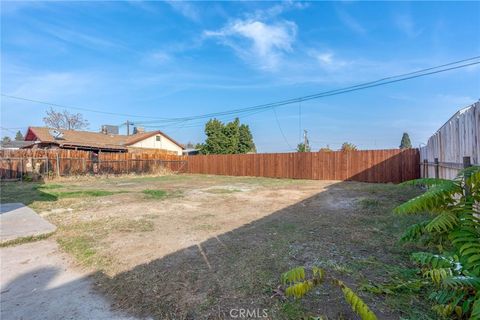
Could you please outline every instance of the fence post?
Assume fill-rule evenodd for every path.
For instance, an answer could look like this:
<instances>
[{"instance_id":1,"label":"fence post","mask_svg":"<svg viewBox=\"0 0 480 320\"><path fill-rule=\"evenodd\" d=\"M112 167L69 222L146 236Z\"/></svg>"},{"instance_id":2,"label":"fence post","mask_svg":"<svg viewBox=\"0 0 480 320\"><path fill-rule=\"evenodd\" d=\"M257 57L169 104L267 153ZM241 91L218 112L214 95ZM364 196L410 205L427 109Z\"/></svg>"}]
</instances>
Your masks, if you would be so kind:
<instances>
[{"instance_id":1,"label":"fence post","mask_svg":"<svg viewBox=\"0 0 480 320\"><path fill-rule=\"evenodd\" d=\"M464 170L466 168L471 167L471 160L470 156L464 156L463 159L463 166ZM465 195L467 198L470 194L470 192L469 188L465 183ZM469 178L469 174L465 174L464 179L464 183L467 181L465 180Z\"/></svg>"},{"instance_id":2,"label":"fence post","mask_svg":"<svg viewBox=\"0 0 480 320\"><path fill-rule=\"evenodd\" d=\"M20 182L23 182L23 158L21 158L21 162L20 175Z\"/></svg>"},{"instance_id":3,"label":"fence post","mask_svg":"<svg viewBox=\"0 0 480 320\"><path fill-rule=\"evenodd\" d=\"M60 160L58 152L56 154L56 165L57 173L57 177L60 177Z\"/></svg>"},{"instance_id":4,"label":"fence post","mask_svg":"<svg viewBox=\"0 0 480 320\"><path fill-rule=\"evenodd\" d=\"M428 178L428 159L424 159L423 162L423 178Z\"/></svg>"},{"instance_id":5,"label":"fence post","mask_svg":"<svg viewBox=\"0 0 480 320\"><path fill-rule=\"evenodd\" d=\"M435 174L435 178L438 179L439 177L439 162L438 158L434 158L434 164Z\"/></svg>"}]
</instances>

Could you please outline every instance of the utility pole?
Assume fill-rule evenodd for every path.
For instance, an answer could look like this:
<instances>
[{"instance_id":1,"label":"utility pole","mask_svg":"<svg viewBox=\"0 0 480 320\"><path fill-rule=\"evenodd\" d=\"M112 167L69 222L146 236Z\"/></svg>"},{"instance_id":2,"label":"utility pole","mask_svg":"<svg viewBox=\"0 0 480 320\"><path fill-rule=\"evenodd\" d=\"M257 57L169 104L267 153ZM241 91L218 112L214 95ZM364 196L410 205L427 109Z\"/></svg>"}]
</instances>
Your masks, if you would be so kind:
<instances>
[{"instance_id":1,"label":"utility pole","mask_svg":"<svg viewBox=\"0 0 480 320\"><path fill-rule=\"evenodd\" d=\"M127 136L129 136L130 131L129 127L130 129L130 123L128 119L126 122L127 132Z\"/></svg>"},{"instance_id":2,"label":"utility pole","mask_svg":"<svg viewBox=\"0 0 480 320\"><path fill-rule=\"evenodd\" d=\"M307 135L308 132L306 131L308 130L304 130L304 143L305 151L306 151L310 149L309 146L309 141Z\"/></svg>"}]
</instances>

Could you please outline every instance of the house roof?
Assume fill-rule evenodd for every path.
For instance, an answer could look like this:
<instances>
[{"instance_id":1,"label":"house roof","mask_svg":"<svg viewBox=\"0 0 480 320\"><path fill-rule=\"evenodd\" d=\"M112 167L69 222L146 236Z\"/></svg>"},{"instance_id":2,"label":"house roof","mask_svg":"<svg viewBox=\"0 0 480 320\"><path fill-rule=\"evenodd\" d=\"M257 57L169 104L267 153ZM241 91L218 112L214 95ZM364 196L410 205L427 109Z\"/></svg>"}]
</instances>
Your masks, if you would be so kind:
<instances>
[{"instance_id":1,"label":"house roof","mask_svg":"<svg viewBox=\"0 0 480 320\"><path fill-rule=\"evenodd\" d=\"M12 140L14 141L4 142L0 142L0 148L7 149L17 149L31 145L32 145L32 142L30 141L24 141Z\"/></svg>"},{"instance_id":2,"label":"house roof","mask_svg":"<svg viewBox=\"0 0 480 320\"><path fill-rule=\"evenodd\" d=\"M107 134L99 132L95 132L71 130L60 130L63 134L62 138L55 138L49 133L50 128L46 127L29 127L25 139L27 141L32 141L37 140L43 143L49 143L56 144L60 146L66 146L89 147L102 148L120 150L126 150L128 146L153 136L159 134L164 136L179 146L183 149L183 146L159 130L155 131L135 134L127 136L128 135L121 135Z\"/></svg>"}]
</instances>

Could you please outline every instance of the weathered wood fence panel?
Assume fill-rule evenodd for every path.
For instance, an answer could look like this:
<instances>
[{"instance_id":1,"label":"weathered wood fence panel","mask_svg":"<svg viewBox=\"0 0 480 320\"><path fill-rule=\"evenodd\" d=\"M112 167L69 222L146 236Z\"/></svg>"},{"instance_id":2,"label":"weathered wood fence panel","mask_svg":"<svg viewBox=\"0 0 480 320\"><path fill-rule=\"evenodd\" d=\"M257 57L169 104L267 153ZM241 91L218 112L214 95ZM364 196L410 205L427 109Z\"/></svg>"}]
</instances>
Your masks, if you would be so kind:
<instances>
[{"instance_id":1,"label":"weathered wood fence panel","mask_svg":"<svg viewBox=\"0 0 480 320\"><path fill-rule=\"evenodd\" d=\"M255 176L277 178L310 179L321 180L348 180L370 182L390 182L397 183L420 177L420 166L418 149L412 149L404 150L395 149L391 150L369 150L341 152L343 151L299 153L246 154L228 155L197 155L188 157L188 173L242 176Z\"/></svg>"},{"instance_id":2,"label":"weathered wood fence panel","mask_svg":"<svg viewBox=\"0 0 480 320\"><path fill-rule=\"evenodd\" d=\"M422 162L421 171L422 177L435 177L436 171L439 178L453 179L463 167L463 157L470 157L471 165L480 165L480 102L477 102L472 105L457 112L434 134L430 137L426 146L420 148L420 161Z\"/></svg>"},{"instance_id":3,"label":"weathered wood fence panel","mask_svg":"<svg viewBox=\"0 0 480 320\"><path fill-rule=\"evenodd\" d=\"M17 179L21 178L26 174L35 173L42 176L64 176L90 174L116 174L139 173L153 173L165 169L177 172L184 172L187 166L186 157L165 153L154 153L150 152L142 153L137 152L133 153L101 153L97 154L87 151L65 150L23 149L25 150L0 150L0 179Z\"/></svg>"}]
</instances>

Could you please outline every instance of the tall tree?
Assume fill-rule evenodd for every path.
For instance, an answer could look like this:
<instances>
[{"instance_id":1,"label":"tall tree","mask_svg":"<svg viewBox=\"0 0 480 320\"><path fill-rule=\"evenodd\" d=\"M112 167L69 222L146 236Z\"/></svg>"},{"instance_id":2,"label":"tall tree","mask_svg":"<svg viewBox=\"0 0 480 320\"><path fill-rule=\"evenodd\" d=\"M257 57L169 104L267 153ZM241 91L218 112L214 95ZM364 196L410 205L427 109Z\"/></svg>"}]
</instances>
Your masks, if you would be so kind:
<instances>
[{"instance_id":1,"label":"tall tree","mask_svg":"<svg viewBox=\"0 0 480 320\"><path fill-rule=\"evenodd\" d=\"M207 122L205 126L205 133L207 137L204 143L197 146L202 154L231 154L253 152L255 151L255 145L253 141L253 137L248 126L249 125L241 124L238 118L233 121L225 124L216 119L212 119Z\"/></svg>"},{"instance_id":2,"label":"tall tree","mask_svg":"<svg viewBox=\"0 0 480 320\"><path fill-rule=\"evenodd\" d=\"M234 154L238 153L240 139L240 135L239 126L240 122L238 118L237 117L234 121L227 123L224 127L223 131L226 138L224 148L224 153L229 154Z\"/></svg>"},{"instance_id":3,"label":"tall tree","mask_svg":"<svg viewBox=\"0 0 480 320\"><path fill-rule=\"evenodd\" d=\"M6 143L11 142L11 138L7 136L4 136L1 141L3 142L1 143Z\"/></svg>"},{"instance_id":4,"label":"tall tree","mask_svg":"<svg viewBox=\"0 0 480 320\"><path fill-rule=\"evenodd\" d=\"M74 114L70 113L66 110L60 112L56 111L51 107L47 112L47 116L43 118L44 123L48 126L56 129L79 130L86 129L90 123L85 119L84 119L82 114L78 113Z\"/></svg>"},{"instance_id":5,"label":"tall tree","mask_svg":"<svg viewBox=\"0 0 480 320\"><path fill-rule=\"evenodd\" d=\"M205 141L201 146L200 151L203 154L221 154L225 153L225 147L227 138L224 133L224 124L220 121L216 119L211 119L206 123L205 128L205 133L207 137Z\"/></svg>"},{"instance_id":6,"label":"tall tree","mask_svg":"<svg viewBox=\"0 0 480 320\"><path fill-rule=\"evenodd\" d=\"M411 141L409 136L408 133L404 132L401 140L400 149L405 149L412 148Z\"/></svg>"},{"instance_id":7,"label":"tall tree","mask_svg":"<svg viewBox=\"0 0 480 320\"><path fill-rule=\"evenodd\" d=\"M343 151L353 151L357 150L357 146L352 143L346 142L345 141L342 145L340 150Z\"/></svg>"},{"instance_id":8,"label":"tall tree","mask_svg":"<svg viewBox=\"0 0 480 320\"><path fill-rule=\"evenodd\" d=\"M244 124L241 124L239 128L239 140L238 153L241 153L256 152L256 148L255 144L253 140L253 136L248 125Z\"/></svg>"},{"instance_id":9,"label":"tall tree","mask_svg":"<svg viewBox=\"0 0 480 320\"><path fill-rule=\"evenodd\" d=\"M24 139L24 137L20 130L18 131L17 132L15 136L15 140L18 141L23 141Z\"/></svg>"}]
</instances>

